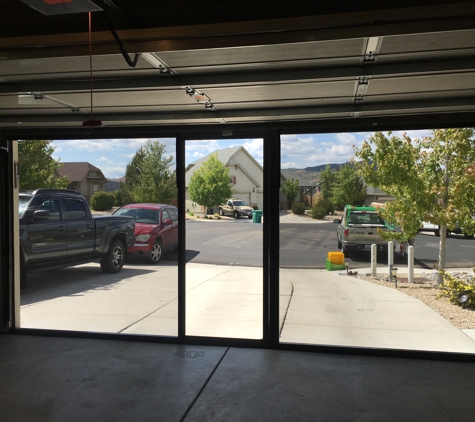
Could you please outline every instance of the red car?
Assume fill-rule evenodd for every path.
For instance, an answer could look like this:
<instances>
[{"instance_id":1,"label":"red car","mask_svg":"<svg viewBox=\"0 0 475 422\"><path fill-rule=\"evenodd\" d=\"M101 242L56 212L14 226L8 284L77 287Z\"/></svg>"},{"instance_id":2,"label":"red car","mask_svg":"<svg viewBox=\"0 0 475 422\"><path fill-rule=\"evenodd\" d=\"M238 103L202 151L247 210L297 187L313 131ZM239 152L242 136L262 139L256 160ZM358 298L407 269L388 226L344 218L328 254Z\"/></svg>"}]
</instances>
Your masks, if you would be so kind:
<instances>
[{"instance_id":1,"label":"red car","mask_svg":"<svg viewBox=\"0 0 475 422\"><path fill-rule=\"evenodd\" d=\"M178 208L172 205L158 204L145 204L134 204L126 205L116 210L112 215L129 216L134 217L135 225L135 242L133 246L128 249L128 253L144 257L149 264L158 264L164 252L175 248L178 244Z\"/></svg>"}]
</instances>

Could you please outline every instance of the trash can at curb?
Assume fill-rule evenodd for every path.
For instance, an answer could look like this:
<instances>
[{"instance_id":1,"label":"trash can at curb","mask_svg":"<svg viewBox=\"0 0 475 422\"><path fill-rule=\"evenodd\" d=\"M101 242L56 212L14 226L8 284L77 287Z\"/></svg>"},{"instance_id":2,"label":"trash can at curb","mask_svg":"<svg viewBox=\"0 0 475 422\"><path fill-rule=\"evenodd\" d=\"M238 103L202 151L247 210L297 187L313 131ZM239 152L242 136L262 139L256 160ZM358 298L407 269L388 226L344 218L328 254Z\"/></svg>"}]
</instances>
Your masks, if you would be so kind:
<instances>
[{"instance_id":1,"label":"trash can at curb","mask_svg":"<svg viewBox=\"0 0 475 422\"><path fill-rule=\"evenodd\" d=\"M261 210L254 210L253 213L253 223L261 223L263 211Z\"/></svg>"}]
</instances>

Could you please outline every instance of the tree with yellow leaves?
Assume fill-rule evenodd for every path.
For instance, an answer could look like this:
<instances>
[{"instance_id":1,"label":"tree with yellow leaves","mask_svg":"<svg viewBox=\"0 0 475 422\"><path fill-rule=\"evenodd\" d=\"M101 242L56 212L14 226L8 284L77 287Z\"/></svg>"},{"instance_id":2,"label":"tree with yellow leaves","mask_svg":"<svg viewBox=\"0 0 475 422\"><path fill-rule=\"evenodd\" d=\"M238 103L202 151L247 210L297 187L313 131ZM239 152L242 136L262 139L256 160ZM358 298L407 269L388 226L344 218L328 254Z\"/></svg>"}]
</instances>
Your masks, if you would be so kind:
<instances>
[{"instance_id":1,"label":"tree with yellow leaves","mask_svg":"<svg viewBox=\"0 0 475 422\"><path fill-rule=\"evenodd\" d=\"M462 227L465 234L471 235L475 234L475 220L471 217L475 212L475 148L474 129L470 128L432 130L432 135L421 139L412 139L405 134L401 137L388 133L377 132L364 142L361 148L354 151L359 162L358 167L367 184L378 188L395 197L395 201L389 202L381 213L386 220L401 227L402 232L387 234L391 238L402 242L415 237L424 220L440 226L438 271L445 270L446 233L448 228ZM439 274L439 283L442 283L442 274Z\"/></svg>"}]
</instances>

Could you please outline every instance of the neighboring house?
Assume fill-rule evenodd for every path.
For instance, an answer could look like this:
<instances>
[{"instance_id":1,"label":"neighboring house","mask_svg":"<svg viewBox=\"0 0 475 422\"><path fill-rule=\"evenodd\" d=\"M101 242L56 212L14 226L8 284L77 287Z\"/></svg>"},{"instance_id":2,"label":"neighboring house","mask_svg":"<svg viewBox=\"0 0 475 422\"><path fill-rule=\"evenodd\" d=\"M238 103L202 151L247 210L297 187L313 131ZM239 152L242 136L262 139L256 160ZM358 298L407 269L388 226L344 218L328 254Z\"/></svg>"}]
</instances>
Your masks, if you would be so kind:
<instances>
[{"instance_id":1,"label":"neighboring house","mask_svg":"<svg viewBox=\"0 0 475 422\"><path fill-rule=\"evenodd\" d=\"M234 190L233 197L241 199L254 208L262 210L264 198L263 193L263 168L249 153L243 146L231 148L220 149L186 166L185 171L185 206L187 210L200 213L204 211L202 206L190 200L188 189L190 179L194 172L201 167L202 164L210 158L210 156L216 154L218 159L229 169L230 183ZM213 212L217 212L216 208Z\"/></svg>"},{"instance_id":2,"label":"neighboring house","mask_svg":"<svg viewBox=\"0 0 475 422\"><path fill-rule=\"evenodd\" d=\"M299 182L300 193L294 198L294 202L300 202L304 203L309 206L311 206L313 202L313 197L315 196L317 189L317 185L314 184L306 178L288 169L281 169L281 187L287 179L290 178ZM280 189L279 201L281 210L288 208L287 203L287 198Z\"/></svg>"},{"instance_id":3,"label":"neighboring house","mask_svg":"<svg viewBox=\"0 0 475 422\"><path fill-rule=\"evenodd\" d=\"M220 149L188 165L185 169L185 189L186 209L195 212L203 212L204 210L202 206L190 200L188 192L188 186L190 178L197 169L214 154L217 154L217 158L229 169L230 183L234 189L233 196L242 200L256 209L263 210L263 168L250 154L243 146L231 148ZM310 205L316 192L316 186L303 176L295 173L290 170L285 169L281 171L281 185L289 177L299 181L300 192L295 201L306 203ZM281 209L287 208L287 199L280 190L279 205ZM214 212L218 211L214 208Z\"/></svg>"},{"instance_id":4,"label":"neighboring house","mask_svg":"<svg viewBox=\"0 0 475 422\"><path fill-rule=\"evenodd\" d=\"M367 185L367 194L366 199L364 203L365 206L369 206L370 204L374 202L379 203L384 203L390 201L394 201L395 197L387 194L383 191L378 188L375 188L371 186Z\"/></svg>"},{"instance_id":5,"label":"neighboring house","mask_svg":"<svg viewBox=\"0 0 475 422\"><path fill-rule=\"evenodd\" d=\"M77 191L83 195L89 202L94 193L104 190L107 180L100 169L87 162L63 162L61 167L56 173L61 177L67 176L70 182L67 189L72 189Z\"/></svg>"}]
</instances>

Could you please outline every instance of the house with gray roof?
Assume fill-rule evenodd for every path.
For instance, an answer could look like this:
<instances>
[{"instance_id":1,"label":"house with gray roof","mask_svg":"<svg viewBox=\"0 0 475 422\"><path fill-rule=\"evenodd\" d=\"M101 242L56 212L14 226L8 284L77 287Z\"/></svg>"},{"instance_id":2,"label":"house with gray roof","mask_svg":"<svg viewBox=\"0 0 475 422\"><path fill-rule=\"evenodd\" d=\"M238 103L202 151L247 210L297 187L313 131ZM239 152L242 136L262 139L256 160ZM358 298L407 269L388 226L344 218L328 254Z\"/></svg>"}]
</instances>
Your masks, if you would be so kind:
<instances>
[{"instance_id":1,"label":"house with gray roof","mask_svg":"<svg viewBox=\"0 0 475 422\"><path fill-rule=\"evenodd\" d=\"M380 189L367 185L367 192L366 199L364 205L367 206L371 205L373 203L384 203L390 201L394 201L395 198L393 196L389 195Z\"/></svg>"},{"instance_id":2,"label":"house with gray roof","mask_svg":"<svg viewBox=\"0 0 475 422\"><path fill-rule=\"evenodd\" d=\"M300 190L299 194L294 198L294 202L301 202L307 204L305 205L311 206L313 202L313 198L318 190L318 184L313 183L305 177L299 174L292 170L288 169L281 169L281 187L287 179L291 178L298 181ZM280 191L279 201L281 209L287 209L287 197Z\"/></svg>"},{"instance_id":3,"label":"house with gray roof","mask_svg":"<svg viewBox=\"0 0 475 422\"><path fill-rule=\"evenodd\" d=\"M95 166L87 162L63 162L57 172L58 176L63 177L67 176L70 182L67 189L72 189L79 192L89 201L94 193L104 190L107 180L101 170Z\"/></svg>"},{"instance_id":4,"label":"house with gray roof","mask_svg":"<svg viewBox=\"0 0 475 422\"><path fill-rule=\"evenodd\" d=\"M194 172L202 166L212 155L216 154L218 160L222 162L229 170L230 184L233 189L233 197L240 199L256 209L263 209L263 203L264 199L263 192L263 168L251 155L243 146L237 147L216 150L216 151L203 157L185 167L185 204L187 210L200 213L204 211L201 204L197 204L190 200L188 189L190 179ZM217 212L216 208L213 212Z\"/></svg>"},{"instance_id":5,"label":"house with gray roof","mask_svg":"<svg viewBox=\"0 0 475 422\"><path fill-rule=\"evenodd\" d=\"M201 205L193 202L189 199L188 188L189 182L191 177L196 170L213 155L216 154L217 158L229 169L230 183L234 190L233 197L240 199L256 209L263 209L263 203L264 199L263 190L263 168L252 156L243 146L237 147L216 150L216 151L203 157L185 167L185 188L186 210L195 212L202 213L204 209ZM306 178L288 169L281 170L281 185L290 177L299 181L300 192L295 201L303 202L308 204L312 204L312 200L317 190L317 186ZM287 208L287 198L280 191L279 206L283 209Z\"/></svg>"}]
</instances>

